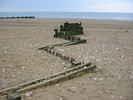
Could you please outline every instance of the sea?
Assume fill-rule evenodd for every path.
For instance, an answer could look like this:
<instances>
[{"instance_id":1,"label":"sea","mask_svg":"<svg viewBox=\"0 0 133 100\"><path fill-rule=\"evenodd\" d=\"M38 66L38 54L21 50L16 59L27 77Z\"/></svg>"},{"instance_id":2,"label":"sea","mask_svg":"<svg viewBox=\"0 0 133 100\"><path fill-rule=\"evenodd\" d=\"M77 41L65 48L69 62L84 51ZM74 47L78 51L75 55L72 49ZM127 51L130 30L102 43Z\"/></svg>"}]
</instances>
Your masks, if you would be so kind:
<instances>
[{"instance_id":1,"label":"sea","mask_svg":"<svg viewBox=\"0 0 133 100\"><path fill-rule=\"evenodd\" d=\"M133 13L118 13L102 12L0 12L0 17L13 17L13 16L15 17L20 16L18 17L23 16L34 16L36 18L69 18L84 19L100 19L115 20L126 20L133 21Z\"/></svg>"}]
</instances>

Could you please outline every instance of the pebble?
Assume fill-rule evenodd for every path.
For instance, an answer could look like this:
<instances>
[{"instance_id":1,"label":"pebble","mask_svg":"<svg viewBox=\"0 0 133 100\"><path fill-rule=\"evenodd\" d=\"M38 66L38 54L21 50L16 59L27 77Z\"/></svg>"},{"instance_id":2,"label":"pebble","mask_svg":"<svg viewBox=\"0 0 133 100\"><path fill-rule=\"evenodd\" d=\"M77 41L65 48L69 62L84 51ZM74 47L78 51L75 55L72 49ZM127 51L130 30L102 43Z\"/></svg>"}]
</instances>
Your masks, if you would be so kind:
<instances>
[{"instance_id":1,"label":"pebble","mask_svg":"<svg viewBox=\"0 0 133 100\"><path fill-rule=\"evenodd\" d=\"M123 99L123 96L120 96L120 99Z\"/></svg>"},{"instance_id":2,"label":"pebble","mask_svg":"<svg viewBox=\"0 0 133 100\"><path fill-rule=\"evenodd\" d=\"M30 97L32 94L32 92L28 92L30 93L26 93L25 96Z\"/></svg>"},{"instance_id":3,"label":"pebble","mask_svg":"<svg viewBox=\"0 0 133 100\"><path fill-rule=\"evenodd\" d=\"M119 73L114 73L116 75Z\"/></svg>"},{"instance_id":4,"label":"pebble","mask_svg":"<svg viewBox=\"0 0 133 100\"><path fill-rule=\"evenodd\" d=\"M111 69L114 70L114 68Z\"/></svg>"},{"instance_id":5,"label":"pebble","mask_svg":"<svg viewBox=\"0 0 133 100\"><path fill-rule=\"evenodd\" d=\"M85 57L85 59L88 59L88 57Z\"/></svg>"},{"instance_id":6,"label":"pebble","mask_svg":"<svg viewBox=\"0 0 133 100\"><path fill-rule=\"evenodd\" d=\"M98 79L101 81L104 79L102 78Z\"/></svg>"},{"instance_id":7,"label":"pebble","mask_svg":"<svg viewBox=\"0 0 133 100\"><path fill-rule=\"evenodd\" d=\"M116 51L119 51L121 49L117 48L116 47Z\"/></svg>"},{"instance_id":8,"label":"pebble","mask_svg":"<svg viewBox=\"0 0 133 100\"><path fill-rule=\"evenodd\" d=\"M80 54L78 58L81 58L81 56Z\"/></svg>"},{"instance_id":9,"label":"pebble","mask_svg":"<svg viewBox=\"0 0 133 100\"><path fill-rule=\"evenodd\" d=\"M105 53L105 56L108 57L109 57L109 53Z\"/></svg>"},{"instance_id":10,"label":"pebble","mask_svg":"<svg viewBox=\"0 0 133 100\"><path fill-rule=\"evenodd\" d=\"M5 72L5 68L3 68L2 71Z\"/></svg>"},{"instance_id":11,"label":"pebble","mask_svg":"<svg viewBox=\"0 0 133 100\"><path fill-rule=\"evenodd\" d=\"M109 64L112 64L114 62L110 61L109 60Z\"/></svg>"},{"instance_id":12,"label":"pebble","mask_svg":"<svg viewBox=\"0 0 133 100\"><path fill-rule=\"evenodd\" d=\"M84 58L87 56L83 55Z\"/></svg>"},{"instance_id":13,"label":"pebble","mask_svg":"<svg viewBox=\"0 0 133 100\"><path fill-rule=\"evenodd\" d=\"M99 72L100 70L101 69L98 68L94 69L94 72Z\"/></svg>"},{"instance_id":14,"label":"pebble","mask_svg":"<svg viewBox=\"0 0 133 100\"><path fill-rule=\"evenodd\" d=\"M31 99L31 97L28 97L28 99Z\"/></svg>"},{"instance_id":15,"label":"pebble","mask_svg":"<svg viewBox=\"0 0 133 100\"><path fill-rule=\"evenodd\" d=\"M75 92L76 88L77 87L71 87L67 89L70 90L68 91Z\"/></svg>"},{"instance_id":16,"label":"pebble","mask_svg":"<svg viewBox=\"0 0 133 100\"><path fill-rule=\"evenodd\" d=\"M106 45L102 45L102 48L106 47Z\"/></svg>"},{"instance_id":17,"label":"pebble","mask_svg":"<svg viewBox=\"0 0 133 100\"><path fill-rule=\"evenodd\" d=\"M99 58L101 59L96 59L97 62L101 61L103 59Z\"/></svg>"},{"instance_id":18,"label":"pebble","mask_svg":"<svg viewBox=\"0 0 133 100\"><path fill-rule=\"evenodd\" d=\"M37 46L37 44L34 44L34 46Z\"/></svg>"},{"instance_id":19,"label":"pebble","mask_svg":"<svg viewBox=\"0 0 133 100\"><path fill-rule=\"evenodd\" d=\"M96 49L95 52L98 52L98 49Z\"/></svg>"},{"instance_id":20,"label":"pebble","mask_svg":"<svg viewBox=\"0 0 133 100\"><path fill-rule=\"evenodd\" d=\"M92 77L93 80L97 80L97 78L96 77Z\"/></svg>"},{"instance_id":21,"label":"pebble","mask_svg":"<svg viewBox=\"0 0 133 100\"><path fill-rule=\"evenodd\" d=\"M118 78L121 78L121 76L118 76Z\"/></svg>"},{"instance_id":22,"label":"pebble","mask_svg":"<svg viewBox=\"0 0 133 100\"><path fill-rule=\"evenodd\" d=\"M8 48L9 47L5 47L6 51Z\"/></svg>"},{"instance_id":23,"label":"pebble","mask_svg":"<svg viewBox=\"0 0 133 100\"><path fill-rule=\"evenodd\" d=\"M130 75L130 78L133 78L133 75Z\"/></svg>"},{"instance_id":24,"label":"pebble","mask_svg":"<svg viewBox=\"0 0 133 100\"><path fill-rule=\"evenodd\" d=\"M60 84L56 84L57 88L59 85Z\"/></svg>"},{"instance_id":25,"label":"pebble","mask_svg":"<svg viewBox=\"0 0 133 100\"><path fill-rule=\"evenodd\" d=\"M82 84L82 82L77 82L80 84Z\"/></svg>"},{"instance_id":26,"label":"pebble","mask_svg":"<svg viewBox=\"0 0 133 100\"><path fill-rule=\"evenodd\" d=\"M121 54L121 58L124 58L126 56L122 55Z\"/></svg>"},{"instance_id":27,"label":"pebble","mask_svg":"<svg viewBox=\"0 0 133 100\"><path fill-rule=\"evenodd\" d=\"M66 50L60 49L58 50L62 52Z\"/></svg>"},{"instance_id":28,"label":"pebble","mask_svg":"<svg viewBox=\"0 0 133 100\"><path fill-rule=\"evenodd\" d=\"M23 44L26 46L26 43Z\"/></svg>"},{"instance_id":29,"label":"pebble","mask_svg":"<svg viewBox=\"0 0 133 100\"><path fill-rule=\"evenodd\" d=\"M65 65L65 62L62 62L62 65Z\"/></svg>"},{"instance_id":30,"label":"pebble","mask_svg":"<svg viewBox=\"0 0 133 100\"><path fill-rule=\"evenodd\" d=\"M101 67L97 67L100 69L101 69Z\"/></svg>"},{"instance_id":31,"label":"pebble","mask_svg":"<svg viewBox=\"0 0 133 100\"><path fill-rule=\"evenodd\" d=\"M92 77L94 75L89 75Z\"/></svg>"},{"instance_id":32,"label":"pebble","mask_svg":"<svg viewBox=\"0 0 133 100\"><path fill-rule=\"evenodd\" d=\"M86 66L84 66L84 69L88 67Z\"/></svg>"},{"instance_id":33,"label":"pebble","mask_svg":"<svg viewBox=\"0 0 133 100\"><path fill-rule=\"evenodd\" d=\"M61 98L60 96L60 100L63 100L62 96Z\"/></svg>"},{"instance_id":34,"label":"pebble","mask_svg":"<svg viewBox=\"0 0 133 100\"><path fill-rule=\"evenodd\" d=\"M83 52L86 50L81 50Z\"/></svg>"},{"instance_id":35,"label":"pebble","mask_svg":"<svg viewBox=\"0 0 133 100\"><path fill-rule=\"evenodd\" d=\"M101 76L100 72L97 76Z\"/></svg>"},{"instance_id":36,"label":"pebble","mask_svg":"<svg viewBox=\"0 0 133 100\"><path fill-rule=\"evenodd\" d=\"M14 77L17 76L13 74L12 76Z\"/></svg>"},{"instance_id":37,"label":"pebble","mask_svg":"<svg viewBox=\"0 0 133 100\"><path fill-rule=\"evenodd\" d=\"M22 69L25 69L25 67L22 67Z\"/></svg>"},{"instance_id":38,"label":"pebble","mask_svg":"<svg viewBox=\"0 0 133 100\"><path fill-rule=\"evenodd\" d=\"M29 44L29 46L32 46L32 44Z\"/></svg>"},{"instance_id":39,"label":"pebble","mask_svg":"<svg viewBox=\"0 0 133 100\"><path fill-rule=\"evenodd\" d=\"M11 64L7 65L10 66L11 66Z\"/></svg>"},{"instance_id":40,"label":"pebble","mask_svg":"<svg viewBox=\"0 0 133 100\"><path fill-rule=\"evenodd\" d=\"M87 50L90 52L91 52L91 50Z\"/></svg>"},{"instance_id":41,"label":"pebble","mask_svg":"<svg viewBox=\"0 0 133 100\"><path fill-rule=\"evenodd\" d=\"M90 56L88 57L94 59L96 57L92 56Z\"/></svg>"}]
</instances>

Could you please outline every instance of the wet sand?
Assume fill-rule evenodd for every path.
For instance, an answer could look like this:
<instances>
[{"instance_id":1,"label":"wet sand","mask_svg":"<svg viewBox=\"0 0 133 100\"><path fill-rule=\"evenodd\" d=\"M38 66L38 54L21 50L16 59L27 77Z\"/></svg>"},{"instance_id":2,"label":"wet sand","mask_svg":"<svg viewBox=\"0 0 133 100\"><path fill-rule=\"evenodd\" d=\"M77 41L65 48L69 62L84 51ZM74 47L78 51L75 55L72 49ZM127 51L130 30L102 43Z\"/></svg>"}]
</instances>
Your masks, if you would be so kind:
<instances>
[{"instance_id":1,"label":"wet sand","mask_svg":"<svg viewBox=\"0 0 133 100\"><path fill-rule=\"evenodd\" d=\"M41 77L46 76L66 70L70 68L70 64L64 61L59 58L49 54L43 51L39 51L38 48L49 45L67 42L67 40L53 38L53 31L55 28L59 28L60 25L67 21L72 22L82 22L84 30L84 35L80 35L79 37L86 39L88 43L64 47L55 48L63 54L70 57L77 59L78 61L89 62L96 64L98 69L96 73L89 73L77 78L67 81L51 86L37 89L21 94L23 100L58 100L132 100L133 96L133 34L133 22L129 21L122 21L100 20L78 19L0 19L0 81L0 90L13 86L36 79ZM31 96L27 96L24 94L31 92Z\"/></svg>"}]
</instances>

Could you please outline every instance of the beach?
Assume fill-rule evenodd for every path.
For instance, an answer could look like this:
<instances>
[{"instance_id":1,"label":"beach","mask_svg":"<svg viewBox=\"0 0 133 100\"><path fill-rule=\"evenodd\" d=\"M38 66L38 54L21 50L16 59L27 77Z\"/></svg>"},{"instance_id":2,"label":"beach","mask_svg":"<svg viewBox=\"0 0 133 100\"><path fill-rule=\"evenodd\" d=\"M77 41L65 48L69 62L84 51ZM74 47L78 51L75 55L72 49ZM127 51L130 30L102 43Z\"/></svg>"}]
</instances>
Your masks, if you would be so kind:
<instances>
[{"instance_id":1,"label":"beach","mask_svg":"<svg viewBox=\"0 0 133 100\"><path fill-rule=\"evenodd\" d=\"M38 88L21 94L23 100L59 100L132 100L133 96L133 34L133 21L122 21L110 20L76 19L60 19L36 18L34 19L0 19L0 81L0 90L4 89L39 78L60 72L66 70L70 68L70 64L64 61L59 58L47 53L44 51L39 51L38 48L46 46L51 45L67 42L67 40L56 38L53 37L54 29L59 29L61 25L67 21L71 23L77 23L82 22L83 29L84 31L84 35L79 35L79 37L87 40L87 43L83 44L74 45L70 46L58 47L56 49L65 55L73 58L79 61L86 62L91 62L97 66L97 71L93 73L88 73L80 77L75 78L52 86ZM30 92L31 94L30 96L24 95Z\"/></svg>"}]
</instances>

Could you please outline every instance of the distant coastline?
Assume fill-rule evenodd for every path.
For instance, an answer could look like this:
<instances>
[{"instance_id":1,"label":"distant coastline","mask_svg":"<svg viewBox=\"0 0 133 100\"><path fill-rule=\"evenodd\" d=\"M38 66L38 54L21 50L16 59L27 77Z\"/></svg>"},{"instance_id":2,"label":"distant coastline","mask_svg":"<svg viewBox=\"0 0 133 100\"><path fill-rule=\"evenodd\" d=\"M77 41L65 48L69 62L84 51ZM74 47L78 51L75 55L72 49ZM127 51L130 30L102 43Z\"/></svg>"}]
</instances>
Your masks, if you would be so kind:
<instances>
[{"instance_id":1,"label":"distant coastline","mask_svg":"<svg viewBox=\"0 0 133 100\"><path fill-rule=\"evenodd\" d=\"M33 16L15 16L17 17L14 16L12 17L0 17L0 19L10 19L23 18L36 18Z\"/></svg>"},{"instance_id":2,"label":"distant coastline","mask_svg":"<svg viewBox=\"0 0 133 100\"><path fill-rule=\"evenodd\" d=\"M71 18L86 19L100 19L115 20L130 20L128 21L132 20L133 22L133 13L115 13L99 12L0 12L0 17L3 18L15 18L12 16L35 16L37 18Z\"/></svg>"}]
</instances>

